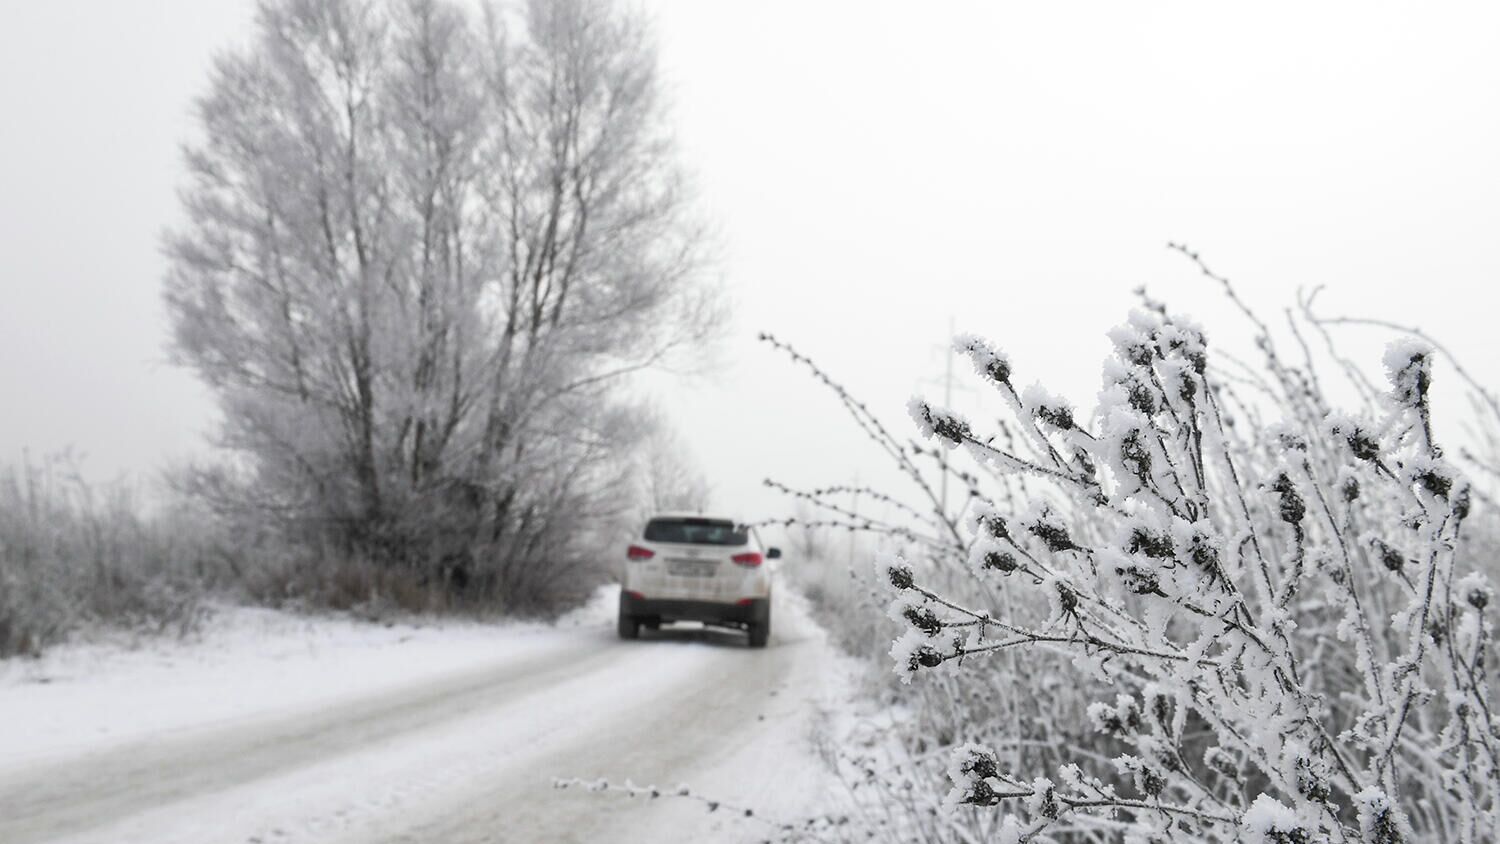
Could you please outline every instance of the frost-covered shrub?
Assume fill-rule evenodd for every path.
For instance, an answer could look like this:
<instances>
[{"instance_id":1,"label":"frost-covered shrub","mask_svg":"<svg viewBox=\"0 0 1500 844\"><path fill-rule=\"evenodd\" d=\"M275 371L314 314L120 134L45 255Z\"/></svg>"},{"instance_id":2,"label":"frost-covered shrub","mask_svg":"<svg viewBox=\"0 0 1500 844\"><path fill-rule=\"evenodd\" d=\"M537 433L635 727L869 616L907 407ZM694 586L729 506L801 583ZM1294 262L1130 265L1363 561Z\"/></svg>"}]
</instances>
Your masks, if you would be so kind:
<instances>
[{"instance_id":1,"label":"frost-covered shrub","mask_svg":"<svg viewBox=\"0 0 1500 844\"><path fill-rule=\"evenodd\" d=\"M981 840L999 828L999 818L984 810L941 811L946 792L947 750L967 740L983 740L1001 749L1009 763L1052 767L1064 761L1069 751L1092 742L1085 715L1087 683L1063 677L1065 662L1050 654L1001 654L987 660L986 671L937 672L918 685L899 686L887 671L872 676L866 702L871 717L857 720L853 733L830 740L826 748L860 809L836 827L847 841ZM995 590L981 565L1002 569L1011 564L1002 555L968 564L973 541L963 522L967 502L983 490L984 500L1010 505L1020 502L1026 482L985 476L952 464L944 451L903 438L813 361L772 336L761 339L784 353L832 392L856 423L908 482L905 488L838 485L799 491L769 480L766 484L795 500L795 517L765 521L791 529L794 547L856 543L857 550L811 555L790 568L800 586L818 598L812 604L819 620L850 653L886 666L886 653L905 620L891 605L889 573L868 566L868 546L899 549L910 566L895 581L909 585L917 578L952 599L979 601L1025 616L1036 608L1012 602L1010 592Z\"/></svg>"},{"instance_id":2,"label":"frost-covered shrub","mask_svg":"<svg viewBox=\"0 0 1500 844\"><path fill-rule=\"evenodd\" d=\"M1431 338L1383 322L1407 335L1384 355L1385 387L1377 387L1337 350L1327 327L1352 320L1320 318L1302 301L1302 327L1317 330L1360 404L1350 413L1336 412L1299 332L1305 363L1291 364L1225 282L1225 289L1258 328L1259 369L1211 351L1202 329L1150 301L1114 332L1097 407L1082 411L1039 387L1017 390L1012 360L978 336L956 337L955 347L1011 409L988 431L949 410L915 400L908 409L925 444L906 444L807 358L766 337L833 390L864 432L894 458L926 506L889 522L854 518L827 495L800 494L826 511L811 524L876 533L891 548L866 581L881 590L879 622L898 632L890 654L904 688L868 745L844 760L851 788L871 796L866 827L890 840L1367 842L1495 840L1500 774L1491 691L1493 593L1483 574L1495 572L1500 523L1486 489L1500 418L1495 401ZM1430 387L1442 358L1452 364L1470 390L1479 423L1478 443L1444 454L1433 433ZM937 506L935 473L947 470L969 491L963 515ZM944 774L944 812L931 784ZM1472 484L1453 459L1478 475Z\"/></svg>"},{"instance_id":3,"label":"frost-covered shrub","mask_svg":"<svg viewBox=\"0 0 1500 844\"><path fill-rule=\"evenodd\" d=\"M957 750L949 802L1003 808L999 841L1042 840L1065 827L1137 838L1272 842L1493 840L1500 806L1500 728L1487 682L1494 594L1484 577L1455 565L1472 507L1470 486L1433 439L1429 398L1433 349L1415 339L1393 342L1384 360L1390 386L1382 416L1364 419L1330 413L1302 374L1281 364L1264 343L1284 418L1265 429L1244 423L1250 406L1212 372L1203 330L1159 308L1140 310L1110 334L1114 346L1097 406L1087 419L1038 388L1017 394L1004 356L973 338L959 338L979 373L1008 399L1027 450L1001 443L952 412L916 400L910 411L923 435L999 473L1026 477L1035 486L1025 507L1014 511L980 500L974 508L970 558L999 591L1048 610L1040 620L956 601L922 582L900 555L881 562L895 593L892 615L907 625L891 652L903 680L965 662L967 671L984 671L981 655L1040 650L1067 654L1078 668L1119 693L1087 707L1092 728L1121 747L1110 771L1081 758L1052 772L1013 769L992 748L974 745Z\"/></svg>"},{"instance_id":4,"label":"frost-covered shrub","mask_svg":"<svg viewBox=\"0 0 1500 844\"><path fill-rule=\"evenodd\" d=\"M213 584L213 567L205 561L206 542L199 522L170 513L149 517L130 487L122 483L94 487L81 479L70 458L64 455L37 462L28 460L18 465L0 465L0 658L18 655L32 656L83 628L99 627L156 633L194 628L201 616L200 595Z\"/></svg>"}]
</instances>

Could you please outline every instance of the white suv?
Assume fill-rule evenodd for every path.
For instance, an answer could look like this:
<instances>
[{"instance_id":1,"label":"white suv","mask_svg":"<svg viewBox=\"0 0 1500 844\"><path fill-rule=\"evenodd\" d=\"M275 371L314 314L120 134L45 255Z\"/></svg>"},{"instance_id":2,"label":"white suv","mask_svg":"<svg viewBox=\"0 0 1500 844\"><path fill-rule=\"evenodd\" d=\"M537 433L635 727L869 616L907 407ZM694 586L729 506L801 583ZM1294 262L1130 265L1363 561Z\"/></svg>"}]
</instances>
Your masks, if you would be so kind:
<instances>
[{"instance_id":1,"label":"white suv","mask_svg":"<svg viewBox=\"0 0 1500 844\"><path fill-rule=\"evenodd\" d=\"M665 622L688 621L746 629L751 647L765 647L769 636L772 575L767 561L781 557L778 548L763 549L755 532L729 519L681 514L661 514L650 518L640 540L629 546L619 606L618 634L625 639L637 639L641 624L654 628Z\"/></svg>"}]
</instances>

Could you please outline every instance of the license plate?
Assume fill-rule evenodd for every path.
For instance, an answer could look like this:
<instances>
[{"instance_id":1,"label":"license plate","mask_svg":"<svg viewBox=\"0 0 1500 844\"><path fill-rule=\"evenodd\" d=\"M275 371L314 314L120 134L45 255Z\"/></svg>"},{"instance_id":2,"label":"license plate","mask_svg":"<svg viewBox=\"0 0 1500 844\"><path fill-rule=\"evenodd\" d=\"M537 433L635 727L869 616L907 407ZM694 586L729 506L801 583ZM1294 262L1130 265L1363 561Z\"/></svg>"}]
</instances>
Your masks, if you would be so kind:
<instances>
[{"instance_id":1,"label":"license plate","mask_svg":"<svg viewBox=\"0 0 1500 844\"><path fill-rule=\"evenodd\" d=\"M670 574L677 576L701 577L712 576L717 564L713 561L709 561L689 559L673 559L668 561L668 570Z\"/></svg>"}]
</instances>

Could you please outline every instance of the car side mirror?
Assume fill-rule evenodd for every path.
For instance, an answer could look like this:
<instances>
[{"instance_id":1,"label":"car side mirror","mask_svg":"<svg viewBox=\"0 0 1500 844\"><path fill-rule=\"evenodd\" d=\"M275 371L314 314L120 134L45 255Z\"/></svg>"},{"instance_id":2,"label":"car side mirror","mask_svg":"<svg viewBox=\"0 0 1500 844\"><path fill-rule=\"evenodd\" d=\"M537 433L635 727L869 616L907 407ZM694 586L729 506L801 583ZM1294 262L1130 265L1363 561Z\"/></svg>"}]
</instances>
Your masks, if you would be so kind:
<instances>
[{"instance_id":1,"label":"car side mirror","mask_svg":"<svg viewBox=\"0 0 1500 844\"><path fill-rule=\"evenodd\" d=\"M782 555L780 548L772 547L767 550L766 555L767 559L780 559Z\"/></svg>"}]
</instances>

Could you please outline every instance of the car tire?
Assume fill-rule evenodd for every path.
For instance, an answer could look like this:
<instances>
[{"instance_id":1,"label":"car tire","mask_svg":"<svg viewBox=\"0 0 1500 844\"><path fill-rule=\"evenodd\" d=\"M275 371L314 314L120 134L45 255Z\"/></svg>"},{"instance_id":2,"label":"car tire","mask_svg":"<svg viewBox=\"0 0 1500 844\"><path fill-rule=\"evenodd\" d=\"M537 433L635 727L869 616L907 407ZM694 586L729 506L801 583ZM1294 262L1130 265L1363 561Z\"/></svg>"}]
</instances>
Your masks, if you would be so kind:
<instances>
[{"instance_id":1,"label":"car tire","mask_svg":"<svg viewBox=\"0 0 1500 844\"><path fill-rule=\"evenodd\" d=\"M621 639L632 640L639 638L640 630L640 623L638 619L621 613L618 618L618 634Z\"/></svg>"},{"instance_id":2,"label":"car tire","mask_svg":"<svg viewBox=\"0 0 1500 844\"><path fill-rule=\"evenodd\" d=\"M748 629L748 643L751 648L762 648L766 647L769 638L770 628L769 621L762 623L752 623Z\"/></svg>"}]
</instances>

